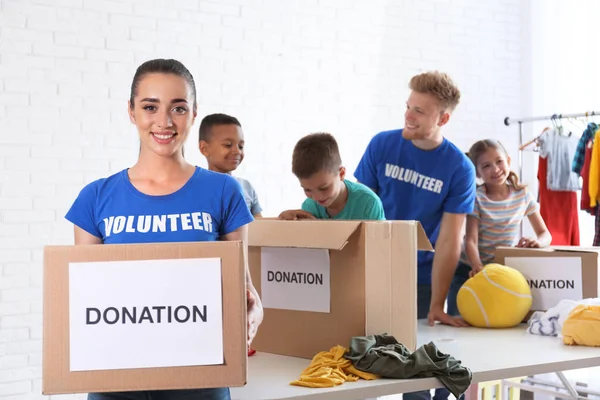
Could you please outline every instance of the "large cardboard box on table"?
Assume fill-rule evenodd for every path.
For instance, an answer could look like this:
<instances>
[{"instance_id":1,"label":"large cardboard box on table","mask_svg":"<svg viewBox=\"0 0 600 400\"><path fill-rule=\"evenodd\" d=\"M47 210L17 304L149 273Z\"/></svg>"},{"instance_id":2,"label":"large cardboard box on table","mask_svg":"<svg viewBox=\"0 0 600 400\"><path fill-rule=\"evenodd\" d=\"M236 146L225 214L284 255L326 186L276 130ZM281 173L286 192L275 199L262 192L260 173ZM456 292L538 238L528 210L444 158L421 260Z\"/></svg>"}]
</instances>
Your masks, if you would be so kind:
<instances>
[{"instance_id":1,"label":"large cardboard box on table","mask_svg":"<svg viewBox=\"0 0 600 400\"><path fill-rule=\"evenodd\" d=\"M263 219L251 223L249 229L249 260L252 279L263 301L264 319L252 346L259 351L308 358L337 345L348 347L352 337L387 333L412 350L416 350L417 320L417 250L433 250L421 225L415 221L351 221L313 220L287 221Z\"/></svg>"},{"instance_id":2,"label":"large cardboard box on table","mask_svg":"<svg viewBox=\"0 0 600 400\"><path fill-rule=\"evenodd\" d=\"M243 243L233 242L55 246L47 246L44 250L43 387L43 394L100 392L244 386L247 370L245 267Z\"/></svg>"},{"instance_id":3,"label":"large cardboard box on table","mask_svg":"<svg viewBox=\"0 0 600 400\"><path fill-rule=\"evenodd\" d=\"M599 280L600 276L598 272L598 253L600 249L574 246L552 246L540 249L497 247L495 254L495 262L512 267L520 271L527 280L531 289L533 301L531 311L545 311L555 306L563 299L568 299L576 301L588 298L598 297Z\"/></svg>"}]
</instances>

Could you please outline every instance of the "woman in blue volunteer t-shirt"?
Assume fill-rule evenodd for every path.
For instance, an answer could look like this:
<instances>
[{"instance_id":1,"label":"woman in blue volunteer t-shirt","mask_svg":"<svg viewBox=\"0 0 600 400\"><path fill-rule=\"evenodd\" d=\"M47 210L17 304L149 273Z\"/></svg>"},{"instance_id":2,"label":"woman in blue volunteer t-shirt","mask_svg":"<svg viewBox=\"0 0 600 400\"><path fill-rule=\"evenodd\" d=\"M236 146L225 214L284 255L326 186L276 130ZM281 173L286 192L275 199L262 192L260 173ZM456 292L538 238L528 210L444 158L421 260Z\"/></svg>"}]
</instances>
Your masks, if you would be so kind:
<instances>
[{"instance_id":1,"label":"woman in blue volunteer t-shirt","mask_svg":"<svg viewBox=\"0 0 600 400\"><path fill-rule=\"evenodd\" d=\"M233 177L206 170L190 164L183 158L183 146L197 114L196 91L193 77L184 65L175 60L156 59L148 61L139 66L133 79L128 110L130 119L137 127L141 144L138 160L132 167L85 185L65 217L74 224L75 244L96 244L243 240L247 240L247 226L253 219L246 205L240 185ZM183 400L229 400L229 388L209 389L114 393L92 393L87 396L89 400L144 399L149 398ZM248 341L251 342L263 317L262 306L247 269L248 305Z\"/></svg>"}]
</instances>

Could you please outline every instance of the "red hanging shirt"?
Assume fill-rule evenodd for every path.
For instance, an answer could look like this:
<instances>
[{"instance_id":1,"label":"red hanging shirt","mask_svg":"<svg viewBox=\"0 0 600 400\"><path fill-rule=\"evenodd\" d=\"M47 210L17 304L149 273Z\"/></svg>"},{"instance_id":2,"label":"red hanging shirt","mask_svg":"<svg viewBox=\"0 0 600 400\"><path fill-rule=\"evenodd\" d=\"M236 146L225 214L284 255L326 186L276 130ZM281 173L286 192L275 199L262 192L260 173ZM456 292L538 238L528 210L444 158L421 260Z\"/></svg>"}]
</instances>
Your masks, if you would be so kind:
<instances>
[{"instance_id":1,"label":"red hanging shirt","mask_svg":"<svg viewBox=\"0 0 600 400\"><path fill-rule=\"evenodd\" d=\"M553 191L548 189L546 181L547 173L547 159L539 156L539 164L537 177L539 181L539 193L540 213L552 236L552 240L551 245L580 246L578 216L577 192L572 191Z\"/></svg>"}]
</instances>

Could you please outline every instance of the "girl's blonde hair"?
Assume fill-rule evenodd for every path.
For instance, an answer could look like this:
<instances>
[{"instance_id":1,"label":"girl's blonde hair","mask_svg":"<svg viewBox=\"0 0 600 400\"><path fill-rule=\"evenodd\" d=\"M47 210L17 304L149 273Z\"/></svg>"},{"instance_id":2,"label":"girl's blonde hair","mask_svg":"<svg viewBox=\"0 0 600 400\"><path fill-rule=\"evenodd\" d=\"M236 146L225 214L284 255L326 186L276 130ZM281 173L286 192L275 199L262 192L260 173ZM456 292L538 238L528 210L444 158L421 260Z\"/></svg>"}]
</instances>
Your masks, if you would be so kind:
<instances>
[{"instance_id":1,"label":"girl's blonde hair","mask_svg":"<svg viewBox=\"0 0 600 400\"><path fill-rule=\"evenodd\" d=\"M503 145L499 141L491 139L485 139L477 142L473 144L467 154L470 159L477 168L477 164L478 158L488 150L493 149L500 151L508 158L508 154L506 150ZM519 179L516 173L511 170L507 179L511 186L516 190L520 190L526 187L526 185L519 182Z\"/></svg>"}]
</instances>

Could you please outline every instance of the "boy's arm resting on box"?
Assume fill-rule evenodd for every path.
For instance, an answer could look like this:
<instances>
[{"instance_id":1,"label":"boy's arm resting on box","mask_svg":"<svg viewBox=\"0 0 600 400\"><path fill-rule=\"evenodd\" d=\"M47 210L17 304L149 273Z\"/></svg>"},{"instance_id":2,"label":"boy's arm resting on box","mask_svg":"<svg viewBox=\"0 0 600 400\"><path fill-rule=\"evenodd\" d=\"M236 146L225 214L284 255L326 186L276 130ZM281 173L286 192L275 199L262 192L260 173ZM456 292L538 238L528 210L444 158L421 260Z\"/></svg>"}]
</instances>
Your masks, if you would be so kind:
<instances>
[{"instance_id":1,"label":"boy's arm resting on box","mask_svg":"<svg viewBox=\"0 0 600 400\"><path fill-rule=\"evenodd\" d=\"M102 239L91 234L74 224L74 244L77 245L101 244L103 243Z\"/></svg>"},{"instance_id":2,"label":"boy's arm resting on box","mask_svg":"<svg viewBox=\"0 0 600 400\"><path fill-rule=\"evenodd\" d=\"M316 219L317 211L315 204L311 199L307 198L303 203L301 209L283 211L278 218L284 220L293 220L312 219Z\"/></svg>"},{"instance_id":3,"label":"boy's arm resting on box","mask_svg":"<svg viewBox=\"0 0 600 400\"><path fill-rule=\"evenodd\" d=\"M236 241L241 240L244 244L243 248L244 250L245 268L247 304L248 340L248 346L252 342L263 319L264 314L261 300L253 284L249 268L247 242L248 244L248 226L246 224L232 232L222 236L220 240L227 241Z\"/></svg>"},{"instance_id":4,"label":"boy's arm resting on box","mask_svg":"<svg viewBox=\"0 0 600 400\"><path fill-rule=\"evenodd\" d=\"M469 326L462 318L457 318L450 316L444 312L444 305L452 279L456 270L457 264L460 257L461 243L461 231L465 218L465 214L458 214L445 212L442 218L439 235L436 243L432 271L432 295L428 320L429 324L433 326L436 320L444 324L460 327L458 326Z\"/></svg>"},{"instance_id":5,"label":"boy's arm resting on box","mask_svg":"<svg viewBox=\"0 0 600 400\"><path fill-rule=\"evenodd\" d=\"M471 276L479 272L483 269L483 265L480 257L478 245L479 223L479 219L473 215L469 215L465 218L467 218L466 230L465 251L470 264L472 270L470 274Z\"/></svg>"},{"instance_id":6,"label":"boy's arm resting on box","mask_svg":"<svg viewBox=\"0 0 600 400\"><path fill-rule=\"evenodd\" d=\"M296 210L287 210L282 212L278 217L278 219L285 220L293 220L312 219L316 219L316 217L309 212L304 210L298 209Z\"/></svg>"}]
</instances>

